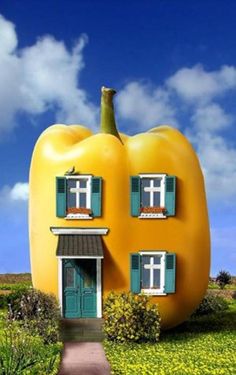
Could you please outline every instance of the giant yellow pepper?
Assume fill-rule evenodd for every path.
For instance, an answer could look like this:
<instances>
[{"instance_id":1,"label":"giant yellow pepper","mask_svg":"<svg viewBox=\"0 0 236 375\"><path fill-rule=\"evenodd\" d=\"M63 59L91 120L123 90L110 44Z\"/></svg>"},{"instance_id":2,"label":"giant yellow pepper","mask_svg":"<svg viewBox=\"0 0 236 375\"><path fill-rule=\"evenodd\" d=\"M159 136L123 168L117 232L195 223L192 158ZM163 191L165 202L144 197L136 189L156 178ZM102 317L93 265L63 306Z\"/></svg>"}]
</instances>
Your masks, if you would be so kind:
<instances>
[{"instance_id":1,"label":"giant yellow pepper","mask_svg":"<svg viewBox=\"0 0 236 375\"><path fill-rule=\"evenodd\" d=\"M197 156L188 140L177 130L168 126L161 126L130 137L117 132L114 117L112 98L115 91L103 88L102 93L101 120L101 132L95 135L86 127L79 125L54 125L45 130L37 141L33 154L30 172L30 200L29 208L30 242L32 275L34 287L58 295L58 272L56 255L57 239L50 231L49 227L108 227L110 232L103 239L105 245L103 267L103 296L111 290L121 291L130 289L130 265L129 254L138 252L144 249L151 249L173 251L176 255L176 292L165 296L153 296L152 300L159 304L163 327L168 328L181 323L192 313L203 297L208 283L210 255L210 242L208 216L203 177ZM62 175L73 166L81 174L92 174L103 178L102 215L91 220L67 220L55 216L55 177ZM177 181L176 198L176 215L165 219L141 219L130 215L130 177L142 173L162 173L176 176Z\"/></svg>"}]
</instances>

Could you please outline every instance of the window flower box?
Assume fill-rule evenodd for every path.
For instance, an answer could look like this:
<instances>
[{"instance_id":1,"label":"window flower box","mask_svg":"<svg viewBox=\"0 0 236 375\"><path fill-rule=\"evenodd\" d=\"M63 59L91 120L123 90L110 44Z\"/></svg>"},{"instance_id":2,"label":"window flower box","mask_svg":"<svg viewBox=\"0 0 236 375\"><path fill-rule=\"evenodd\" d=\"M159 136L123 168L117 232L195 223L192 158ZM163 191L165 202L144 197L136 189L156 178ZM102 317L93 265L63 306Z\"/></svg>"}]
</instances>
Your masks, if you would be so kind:
<instances>
[{"instance_id":1,"label":"window flower box","mask_svg":"<svg viewBox=\"0 0 236 375\"><path fill-rule=\"evenodd\" d=\"M152 207L149 206L145 207L141 207L140 210L141 213L145 213L146 215L146 213L155 214L165 214L166 210L166 208L164 207L154 206Z\"/></svg>"},{"instance_id":2,"label":"window flower box","mask_svg":"<svg viewBox=\"0 0 236 375\"><path fill-rule=\"evenodd\" d=\"M68 208L67 211L67 215L70 214L76 214L91 215L92 212L91 209L83 207L78 208L74 207L70 207L72 208Z\"/></svg>"}]
</instances>

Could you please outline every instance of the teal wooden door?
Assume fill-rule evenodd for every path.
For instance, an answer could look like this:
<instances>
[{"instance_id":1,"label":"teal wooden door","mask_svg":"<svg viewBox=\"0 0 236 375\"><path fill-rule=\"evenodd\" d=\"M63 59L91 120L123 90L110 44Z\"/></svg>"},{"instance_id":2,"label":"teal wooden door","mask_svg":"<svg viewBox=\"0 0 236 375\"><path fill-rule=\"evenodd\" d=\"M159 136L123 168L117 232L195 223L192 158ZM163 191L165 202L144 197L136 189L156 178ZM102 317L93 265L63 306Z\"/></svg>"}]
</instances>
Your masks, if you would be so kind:
<instances>
[{"instance_id":1,"label":"teal wooden door","mask_svg":"<svg viewBox=\"0 0 236 375\"><path fill-rule=\"evenodd\" d=\"M88 260L90 259L83 259L79 261L79 269L81 280L81 317L97 317L97 312L96 285L96 260L94 259Z\"/></svg>"},{"instance_id":2,"label":"teal wooden door","mask_svg":"<svg viewBox=\"0 0 236 375\"><path fill-rule=\"evenodd\" d=\"M80 282L78 275L78 270L76 264L74 260L70 259L71 260L63 260L63 282L64 296L63 300L64 312L64 318L76 318L80 316L81 304L79 293Z\"/></svg>"},{"instance_id":3,"label":"teal wooden door","mask_svg":"<svg viewBox=\"0 0 236 375\"><path fill-rule=\"evenodd\" d=\"M97 317L97 307L96 284L96 259L70 259L68 260L64 260L63 269L63 284L64 296L63 300L64 310L64 318Z\"/></svg>"}]
</instances>

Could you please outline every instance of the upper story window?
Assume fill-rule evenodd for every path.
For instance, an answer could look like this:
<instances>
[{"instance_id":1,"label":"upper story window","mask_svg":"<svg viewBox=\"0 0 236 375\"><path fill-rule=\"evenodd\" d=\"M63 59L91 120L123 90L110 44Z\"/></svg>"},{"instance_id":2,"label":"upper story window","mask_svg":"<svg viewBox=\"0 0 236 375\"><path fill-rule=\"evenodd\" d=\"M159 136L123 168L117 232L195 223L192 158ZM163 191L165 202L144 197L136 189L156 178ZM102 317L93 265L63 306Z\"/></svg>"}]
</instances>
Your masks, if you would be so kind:
<instances>
[{"instance_id":1,"label":"upper story window","mask_svg":"<svg viewBox=\"0 0 236 375\"><path fill-rule=\"evenodd\" d=\"M175 194L176 176L168 176L165 174L141 174L138 176L131 176L131 212L132 216L136 216L140 218L165 218L168 216L175 216Z\"/></svg>"},{"instance_id":2,"label":"upper story window","mask_svg":"<svg viewBox=\"0 0 236 375\"><path fill-rule=\"evenodd\" d=\"M71 177L67 178L67 217L70 215L91 215L91 176L83 176L79 178Z\"/></svg>"},{"instance_id":3,"label":"upper story window","mask_svg":"<svg viewBox=\"0 0 236 375\"><path fill-rule=\"evenodd\" d=\"M68 175L70 176L58 177L56 179L56 213L57 217L63 217L67 219L91 219L94 217L101 216L101 201L102 185L102 181L101 177L94 177L90 175Z\"/></svg>"}]
</instances>

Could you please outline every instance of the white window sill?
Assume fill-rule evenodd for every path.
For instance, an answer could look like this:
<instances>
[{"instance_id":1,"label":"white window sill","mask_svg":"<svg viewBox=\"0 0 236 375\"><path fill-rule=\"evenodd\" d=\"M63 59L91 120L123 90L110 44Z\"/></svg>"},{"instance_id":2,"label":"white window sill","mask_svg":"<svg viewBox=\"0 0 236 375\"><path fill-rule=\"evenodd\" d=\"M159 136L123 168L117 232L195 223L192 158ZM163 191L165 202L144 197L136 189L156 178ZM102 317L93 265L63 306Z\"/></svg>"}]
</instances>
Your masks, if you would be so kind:
<instances>
[{"instance_id":1,"label":"white window sill","mask_svg":"<svg viewBox=\"0 0 236 375\"><path fill-rule=\"evenodd\" d=\"M137 217L141 219L148 218L165 218L168 217L162 214L157 214L147 213L143 213L141 214Z\"/></svg>"},{"instance_id":2,"label":"white window sill","mask_svg":"<svg viewBox=\"0 0 236 375\"><path fill-rule=\"evenodd\" d=\"M93 217L86 214L69 214L64 218L67 220L73 220L84 219L88 220L93 219Z\"/></svg>"},{"instance_id":3,"label":"white window sill","mask_svg":"<svg viewBox=\"0 0 236 375\"><path fill-rule=\"evenodd\" d=\"M160 291L156 289L141 289L141 292L148 295L149 295L163 296L168 295L162 291Z\"/></svg>"}]
</instances>

